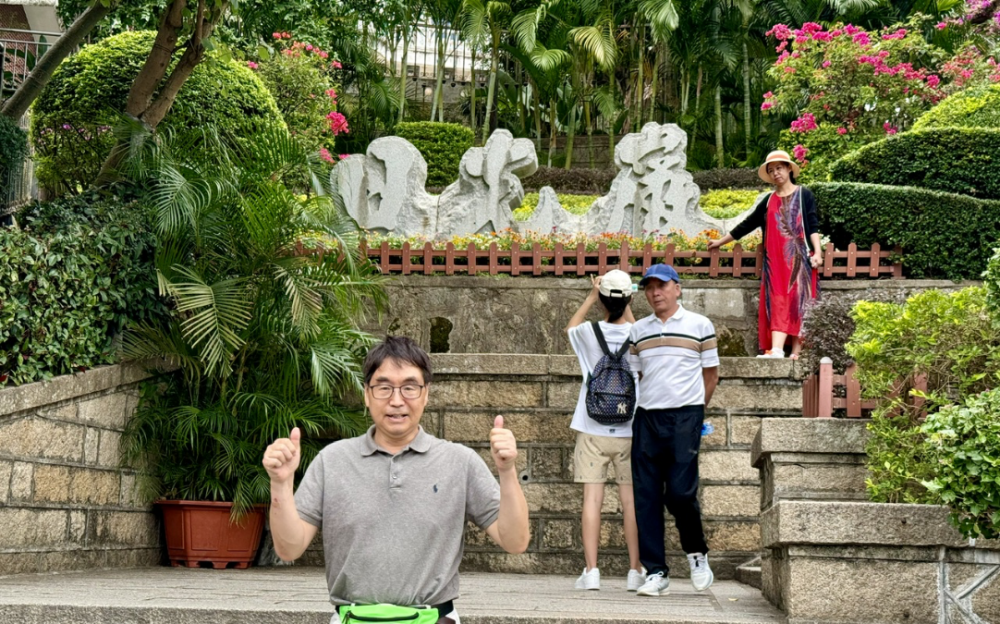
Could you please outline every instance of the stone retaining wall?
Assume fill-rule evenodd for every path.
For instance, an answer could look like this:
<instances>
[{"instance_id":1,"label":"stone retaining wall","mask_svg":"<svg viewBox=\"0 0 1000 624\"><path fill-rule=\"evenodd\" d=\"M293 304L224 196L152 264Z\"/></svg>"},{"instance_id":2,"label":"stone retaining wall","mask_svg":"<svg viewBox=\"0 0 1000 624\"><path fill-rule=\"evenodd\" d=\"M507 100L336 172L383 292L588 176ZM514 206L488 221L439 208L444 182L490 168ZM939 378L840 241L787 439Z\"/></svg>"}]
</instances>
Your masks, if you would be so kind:
<instances>
[{"instance_id":1,"label":"stone retaining wall","mask_svg":"<svg viewBox=\"0 0 1000 624\"><path fill-rule=\"evenodd\" d=\"M509 572L578 574L583 565L580 524L583 486L573 483L572 462L575 434L569 427L582 379L575 356L436 354L431 357L435 375L423 424L434 435L478 449L489 466L488 434L496 415L501 414L518 440L520 474L531 517L532 541L527 553L516 556L501 553L479 529L468 531L464 569ZM751 463L751 443L763 416L779 414L794 416L801 413L801 386L792 361L723 358L720 383L706 418L716 431L704 439L700 462L702 488L700 494L712 564L718 578L733 578L735 567L755 557L760 549L758 518L760 491L758 475ZM626 574L628 565L616 487L608 484L605 495L599 565L606 574ZM669 529L667 539L669 563L675 576L686 576L688 568L671 518L666 515ZM316 542L304 562L318 564L322 562L321 546Z\"/></svg>"},{"instance_id":2,"label":"stone retaining wall","mask_svg":"<svg viewBox=\"0 0 1000 624\"><path fill-rule=\"evenodd\" d=\"M459 276L394 276L388 286L389 309L380 322L372 321L367 329L377 334L407 334L431 352L467 353L572 354L571 349L563 329L590 289L590 278L561 277ZM722 355L738 357L757 354L757 314L760 285L757 280L716 279L690 280L684 279L682 302L689 309L707 315L715 323ZM932 288L954 290L970 284L927 280L823 280L821 284L822 297L862 299L869 290L899 292L905 295ZM641 292L634 298L633 311L637 319L652 313ZM596 305L590 318L599 318Z\"/></svg>"},{"instance_id":3,"label":"stone retaining wall","mask_svg":"<svg viewBox=\"0 0 1000 624\"><path fill-rule=\"evenodd\" d=\"M137 405L137 383L149 376L137 366L109 366L20 387L0 388L0 575L102 567L126 567L158 564L160 560L160 531L151 509L136 502L134 473L118 469L120 435L126 419Z\"/></svg>"},{"instance_id":4,"label":"stone retaining wall","mask_svg":"<svg viewBox=\"0 0 1000 624\"><path fill-rule=\"evenodd\" d=\"M767 599L786 612L789 624L827 624L1000 622L1000 541L966 541L949 523L947 507L864 502L866 422L828 419L765 419L753 445L754 462L761 472L762 591Z\"/></svg>"}]
</instances>

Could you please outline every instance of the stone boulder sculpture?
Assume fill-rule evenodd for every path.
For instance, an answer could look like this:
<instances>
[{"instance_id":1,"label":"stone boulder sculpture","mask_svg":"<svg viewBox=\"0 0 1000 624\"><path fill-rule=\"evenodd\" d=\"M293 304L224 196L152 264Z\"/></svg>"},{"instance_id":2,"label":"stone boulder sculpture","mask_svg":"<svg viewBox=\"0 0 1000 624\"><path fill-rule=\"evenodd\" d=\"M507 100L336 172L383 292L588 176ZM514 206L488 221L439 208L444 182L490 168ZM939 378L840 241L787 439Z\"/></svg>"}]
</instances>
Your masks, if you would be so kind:
<instances>
[{"instance_id":1,"label":"stone boulder sculpture","mask_svg":"<svg viewBox=\"0 0 1000 624\"><path fill-rule=\"evenodd\" d=\"M343 198L348 213L362 228L407 236L418 234L439 238L513 228L518 231L589 233L626 231L634 235L676 229L692 235L710 228L725 232L743 216L723 221L709 216L699 208L700 190L686 168L687 135L678 125L647 123L640 132L626 135L615 148L615 163L619 170L608 194L596 200L587 214L575 215L564 210L552 188L543 186L535 212L527 221L515 222L513 213L525 196L519 177L532 175L538 168L537 155L530 139L514 139L508 130L496 130L483 147L471 147L460 159L459 178L436 197L425 190L427 165L416 147L400 137L384 137L371 142L365 155L353 155L338 164L330 173Z\"/></svg>"},{"instance_id":2,"label":"stone boulder sculpture","mask_svg":"<svg viewBox=\"0 0 1000 624\"><path fill-rule=\"evenodd\" d=\"M384 233L390 232L406 236L417 234L437 236L486 232L506 228L513 222L513 210L519 206L525 195L519 176L529 176L537 170L537 157L531 140L515 138L506 130L496 130L484 145L467 150L460 162L458 180L447 187L440 196L430 195L425 189L427 170L426 162L416 148L406 140L395 136L377 139L370 144L365 155L353 155L337 164L331 173L343 198L347 212L363 228Z\"/></svg>"}]
</instances>

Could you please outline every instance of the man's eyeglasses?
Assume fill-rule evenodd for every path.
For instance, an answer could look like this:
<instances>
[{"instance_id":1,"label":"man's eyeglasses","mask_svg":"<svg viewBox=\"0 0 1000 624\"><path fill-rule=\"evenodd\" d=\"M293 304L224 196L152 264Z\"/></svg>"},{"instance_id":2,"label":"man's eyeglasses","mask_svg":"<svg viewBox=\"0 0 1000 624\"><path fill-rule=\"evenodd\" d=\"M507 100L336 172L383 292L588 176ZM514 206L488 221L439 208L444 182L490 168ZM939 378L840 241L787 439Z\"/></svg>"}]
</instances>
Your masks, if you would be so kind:
<instances>
[{"instance_id":1,"label":"man's eyeglasses","mask_svg":"<svg viewBox=\"0 0 1000 624\"><path fill-rule=\"evenodd\" d=\"M408 384L398 387L385 384L370 385L369 389L373 398L381 400L390 399L397 388L400 392L402 398L411 400L421 397L425 385Z\"/></svg>"}]
</instances>

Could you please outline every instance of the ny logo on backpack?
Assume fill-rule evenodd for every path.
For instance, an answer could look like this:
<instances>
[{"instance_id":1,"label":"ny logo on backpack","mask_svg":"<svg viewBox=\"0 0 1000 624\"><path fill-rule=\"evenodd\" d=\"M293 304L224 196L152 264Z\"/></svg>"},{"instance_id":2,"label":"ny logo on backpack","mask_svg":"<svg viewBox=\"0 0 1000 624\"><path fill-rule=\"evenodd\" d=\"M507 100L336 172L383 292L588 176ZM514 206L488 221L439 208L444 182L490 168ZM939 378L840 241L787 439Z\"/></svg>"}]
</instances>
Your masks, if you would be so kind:
<instances>
[{"instance_id":1,"label":"ny logo on backpack","mask_svg":"<svg viewBox=\"0 0 1000 624\"><path fill-rule=\"evenodd\" d=\"M586 404L588 415L598 423L606 426L623 424L631 419L636 405L636 392L635 381L626 357L629 346L627 339L616 353L611 352L598 322L592 322L595 335L604 354L597 363L587 381Z\"/></svg>"}]
</instances>

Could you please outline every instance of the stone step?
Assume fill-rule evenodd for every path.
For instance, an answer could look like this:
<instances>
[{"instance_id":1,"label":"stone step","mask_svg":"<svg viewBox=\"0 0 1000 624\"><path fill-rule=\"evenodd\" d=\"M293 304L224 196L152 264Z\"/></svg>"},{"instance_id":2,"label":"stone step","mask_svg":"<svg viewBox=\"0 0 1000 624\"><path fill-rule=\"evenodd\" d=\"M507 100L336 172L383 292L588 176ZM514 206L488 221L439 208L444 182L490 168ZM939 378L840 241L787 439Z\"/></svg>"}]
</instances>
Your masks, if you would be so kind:
<instances>
[{"instance_id":1,"label":"stone step","mask_svg":"<svg viewBox=\"0 0 1000 624\"><path fill-rule=\"evenodd\" d=\"M284 624L329 624L333 608L329 605L323 569L295 566L241 570L163 568L93 571L52 575L25 575L0 577L0 624L81 624L85 622L141 622L145 624L244 624L248 622L280 622ZM625 591L624 578L604 576L601 591L582 592L573 589L574 576L462 573L460 598L456 603L463 624L784 624L784 616L765 601L758 590L732 581L718 581L706 592L696 592L685 579L672 579L670 595L656 598L640 597Z\"/></svg>"},{"instance_id":2,"label":"stone step","mask_svg":"<svg viewBox=\"0 0 1000 624\"><path fill-rule=\"evenodd\" d=\"M760 589L762 588L762 581L761 560L760 556L736 568L735 575L735 579L741 583Z\"/></svg>"}]
</instances>

